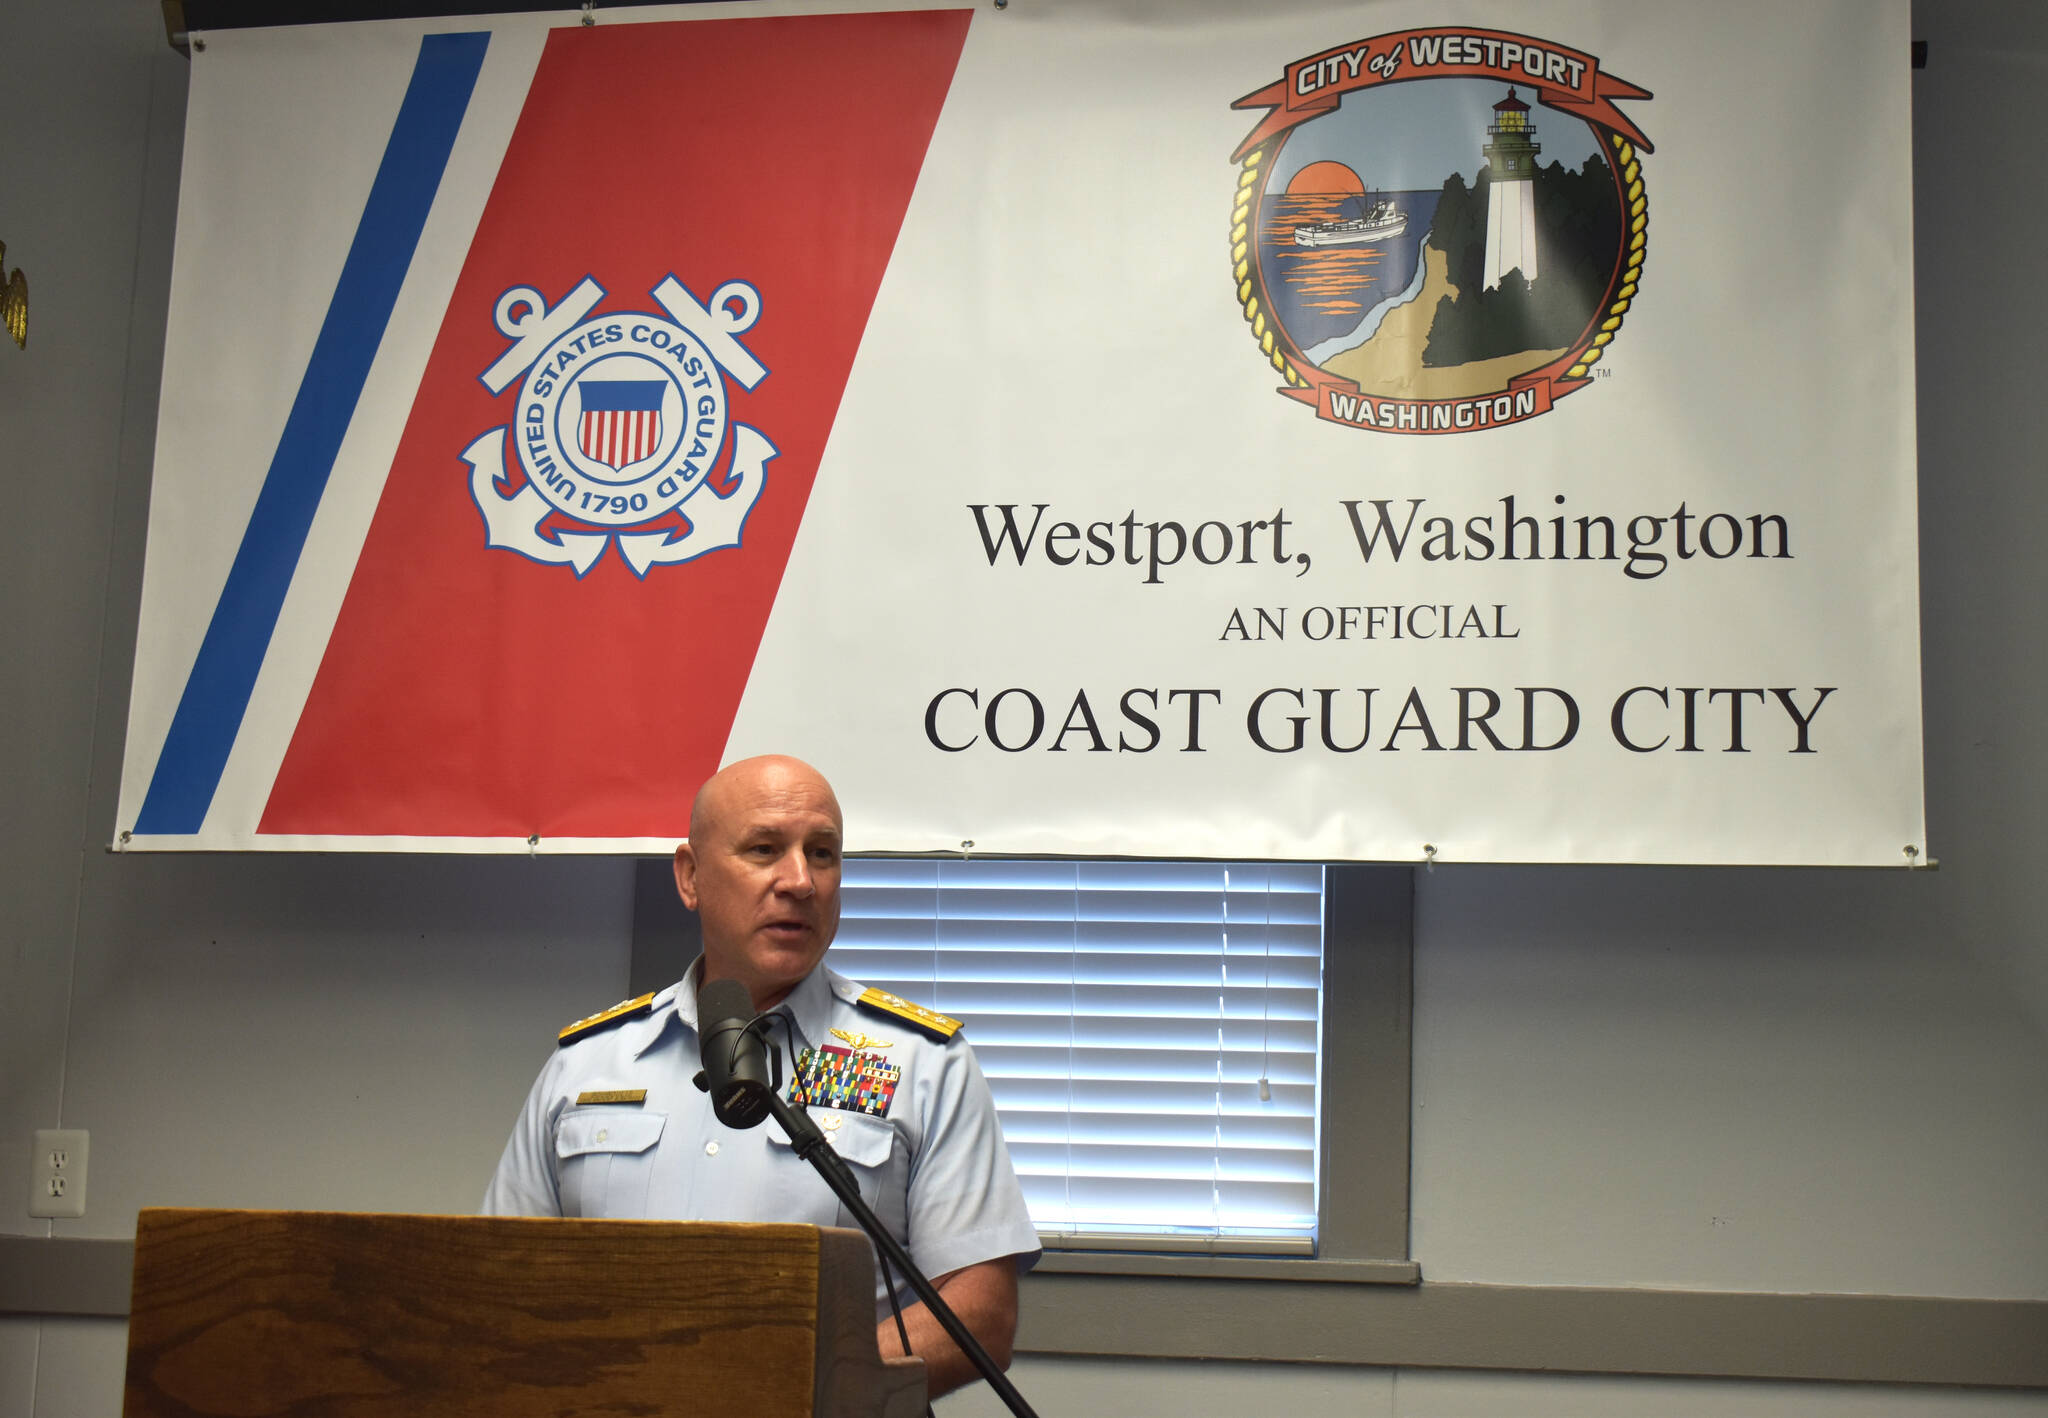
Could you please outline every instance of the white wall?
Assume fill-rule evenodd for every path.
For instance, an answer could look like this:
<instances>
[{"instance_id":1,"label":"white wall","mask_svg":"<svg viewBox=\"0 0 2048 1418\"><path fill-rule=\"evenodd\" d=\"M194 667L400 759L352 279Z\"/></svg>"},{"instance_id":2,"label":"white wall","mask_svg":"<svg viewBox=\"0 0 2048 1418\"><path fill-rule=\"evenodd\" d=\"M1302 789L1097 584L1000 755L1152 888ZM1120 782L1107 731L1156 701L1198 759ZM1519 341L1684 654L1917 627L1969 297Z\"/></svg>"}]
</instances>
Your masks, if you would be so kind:
<instances>
[{"instance_id":1,"label":"white wall","mask_svg":"<svg viewBox=\"0 0 2048 1418\"><path fill-rule=\"evenodd\" d=\"M1925 5L1915 21L1933 56L1915 82L1928 796L1937 874L1442 868L1418 881L1415 1035L1414 1251L1429 1279L2048 1298L2048 875L2042 811L2048 756L2032 726L2048 673L2032 611L2044 602L2041 359L2044 319L2030 99L2048 64L2048 8L2018 0ZM12 533L0 561L1 751L0 1199L18 1193L31 1129L81 1126L93 1132L91 1212L59 1234L125 1236L143 1203L458 1210L471 1205L555 1026L624 990L630 935L631 867L612 861L140 857L107 855L140 569L185 73L147 0L5 1L11 77L0 91L0 238L33 282L31 348L0 347L0 490ZM1045 1413L1618 1414L2048 1414L2044 1394L1026 1358L1017 1377ZM118 1410L123 1326L100 1320L0 1320L0 1418L69 1418ZM0 1203L0 1232L47 1234L48 1226ZM947 1402L953 1415L999 1411L982 1393Z\"/></svg>"},{"instance_id":2,"label":"white wall","mask_svg":"<svg viewBox=\"0 0 2048 1418\"><path fill-rule=\"evenodd\" d=\"M0 239L31 280L31 344L0 364L0 490L13 528L0 564L0 652L7 667L0 725L7 811L0 818L5 977L0 979L0 1199L0 1233L126 1237L142 1204L452 1211L473 1209L519 1101L563 1022L620 996L631 946L631 863L624 860L118 856L107 853L132 652L187 67L167 46L159 7L143 0L83 0L62 6L8 1L9 81L0 88ZM125 1327L108 1321L0 1319L0 1418L117 1414ZM32 1222L22 1209L30 1132L59 1125L92 1132L87 1216L80 1221Z\"/></svg>"},{"instance_id":3,"label":"white wall","mask_svg":"<svg viewBox=\"0 0 2048 1418\"><path fill-rule=\"evenodd\" d=\"M1995 957L1959 935L1943 907L1973 876L1969 836L1935 805L1932 837L1945 863L1937 874L1795 871L1438 869L1417 894L1412 1245L1426 1278L1508 1283L2048 1299L2048 1019Z\"/></svg>"}]
</instances>

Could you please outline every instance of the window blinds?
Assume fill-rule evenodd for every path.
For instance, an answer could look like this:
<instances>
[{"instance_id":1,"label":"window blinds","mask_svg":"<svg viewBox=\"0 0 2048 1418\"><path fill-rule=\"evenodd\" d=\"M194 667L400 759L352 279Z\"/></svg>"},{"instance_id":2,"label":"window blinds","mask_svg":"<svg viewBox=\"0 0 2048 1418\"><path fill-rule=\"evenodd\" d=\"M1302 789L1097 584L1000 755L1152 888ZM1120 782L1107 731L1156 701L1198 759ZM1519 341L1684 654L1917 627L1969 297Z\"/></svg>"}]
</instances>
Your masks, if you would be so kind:
<instances>
[{"instance_id":1,"label":"window blinds","mask_svg":"<svg viewBox=\"0 0 2048 1418\"><path fill-rule=\"evenodd\" d=\"M834 968L963 1020L994 1094L1031 1214L1050 1245L1198 1250L1312 1251L1315 1227L1321 980L1323 870L1319 865L1003 860L848 860Z\"/></svg>"}]
</instances>

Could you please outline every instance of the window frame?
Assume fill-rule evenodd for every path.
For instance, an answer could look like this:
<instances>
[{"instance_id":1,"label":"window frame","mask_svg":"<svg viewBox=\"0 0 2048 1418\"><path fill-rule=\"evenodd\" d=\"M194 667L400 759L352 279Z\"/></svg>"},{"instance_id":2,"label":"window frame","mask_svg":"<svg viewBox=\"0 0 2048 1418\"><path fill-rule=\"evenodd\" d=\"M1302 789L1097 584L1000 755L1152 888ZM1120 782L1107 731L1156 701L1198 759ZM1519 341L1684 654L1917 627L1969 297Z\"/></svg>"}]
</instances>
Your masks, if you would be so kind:
<instances>
[{"instance_id":1,"label":"window frame","mask_svg":"<svg viewBox=\"0 0 2048 1418\"><path fill-rule=\"evenodd\" d=\"M878 854L851 858L841 881L842 917L834 969L965 1019L998 1102L1029 1201L1035 1195L1025 1169L1044 1160L1044 1114L1016 1119L1001 1104L1013 1061L1003 1047L1018 1024L982 1035L966 998L1003 993L1001 980L977 989L975 974L953 982L938 973L938 952L966 952L968 959L1021 931L1035 940L1023 949L1035 965L1064 952L1039 949L1075 928L1069 958L1079 972L1083 960L1133 951L1150 959L1154 933L1165 927L1182 944L1170 957L1183 963L1190 952L1215 961L1230 990L1241 995L1258 987L1235 973L1249 960L1267 959L1260 972L1283 996L1270 1055L1276 1091L1306 1081L1319 1098L1322 1068L1323 953L1328 871L1323 864L1290 861L1098 857L920 856ZM1299 1170L1288 1183L1307 1192L1291 1214L1306 1226L1262 1225L1250 1215L1212 1216L1209 1225L1157 1215L1115 1221L1081 1205L1082 1218L1058 1219L1033 1211L1044 1250L1311 1257L1317 1250L1320 1138L1317 1108L1303 1115L1282 1101L1277 1116L1309 1123L1307 1132L1282 1149ZM1069 1071L1079 1053L1119 1044L1092 1035L1108 1020L1098 1003L1081 1011L1090 1037L1067 1037ZM1305 1033L1295 1011L1306 979L1290 978L1313 959L1316 1024ZM934 930L926 971L896 967L924 950L915 939L921 924ZM871 923L880 907L909 934L869 925L848 930L856 915ZM1218 889L1230 900L1213 921L1196 904ZM1066 1014L1042 1015L1027 1006L1022 1011L1062 1034ZM1239 1095L1226 1116L1259 1130ZM1120 911L1135 900L1156 899L1159 915ZM881 893L934 891L928 904ZM1251 1080L1238 1077L1225 1086L1231 1095L1248 1093ZM1260 1149L1254 1141L1215 1143L1219 1150ZM1262 926L1272 934L1247 945L1244 929ZM864 866L876 866L883 880L854 881ZM1181 1044L1169 1053L1208 1055L1208 1047ZM1307 896L1315 897L1316 914L1296 916ZM1314 932L1313 957L1301 950L1301 936ZM1176 1148L1200 1153L1204 1144L1183 1140ZM1072 917L1043 910L1071 902ZM1244 1040L1226 1045L1243 1062ZM1175 995L1188 983L1158 981ZM1236 1033L1252 1021L1232 1013ZM1155 1058L1133 1039L1122 1044ZM1085 1167L1074 1177L1098 1176Z\"/></svg>"},{"instance_id":2,"label":"window frame","mask_svg":"<svg viewBox=\"0 0 2048 1418\"><path fill-rule=\"evenodd\" d=\"M1414 1285L1421 1273L1409 1254L1412 1000L1413 996L1413 867L1328 862L1324 898L1324 996L1319 1067L1322 1117L1318 1165L1318 1244L1315 1256L1246 1256L1193 1252L1047 1251L1036 1270L1048 1274L1146 1275ZM677 899L668 859L643 860L636 865L629 995L657 991L674 982L702 949L699 922Z\"/></svg>"}]
</instances>

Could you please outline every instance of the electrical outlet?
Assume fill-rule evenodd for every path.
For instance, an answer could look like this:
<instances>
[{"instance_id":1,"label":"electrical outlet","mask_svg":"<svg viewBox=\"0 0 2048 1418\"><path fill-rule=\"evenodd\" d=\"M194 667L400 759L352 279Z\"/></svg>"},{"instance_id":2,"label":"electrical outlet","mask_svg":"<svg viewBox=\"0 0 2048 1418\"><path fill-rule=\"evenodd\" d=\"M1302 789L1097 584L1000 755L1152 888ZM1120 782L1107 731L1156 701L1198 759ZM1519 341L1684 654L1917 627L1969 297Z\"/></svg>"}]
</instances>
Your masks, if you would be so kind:
<instances>
[{"instance_id":1,"label":"electrical outlet","mask_svg":"<svg viewBox=\"0 0 2048 1418\"><path fill-rule=\"evenodd\" d=\"M81 1218L85 1212L89 1134L84 1130L36 1130L32 1152L28 1212L31 1217L56 1218Z\"/></svg>"}]
</instances>

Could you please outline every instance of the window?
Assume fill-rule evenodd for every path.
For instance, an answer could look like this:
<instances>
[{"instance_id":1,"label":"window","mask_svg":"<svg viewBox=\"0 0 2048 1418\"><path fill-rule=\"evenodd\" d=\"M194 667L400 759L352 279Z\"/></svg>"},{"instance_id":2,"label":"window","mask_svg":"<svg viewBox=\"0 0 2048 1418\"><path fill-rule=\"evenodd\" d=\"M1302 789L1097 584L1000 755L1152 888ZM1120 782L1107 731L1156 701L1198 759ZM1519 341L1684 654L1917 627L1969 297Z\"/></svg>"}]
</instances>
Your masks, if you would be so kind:
<instances>
[{"instance_id":1,"label":"window","mask_svg":"<svg viewBox=\"0 0 2048 1418\"><path fill-rule=\"evenodd\" d=\"M1083 1248L1311 1252L1315 1243L1324 868L1302 864L866 859L846 862L835 968L964 1020L991 1085L1032 1215L1050 1245Z\"/></svg>"}]
</instances>

